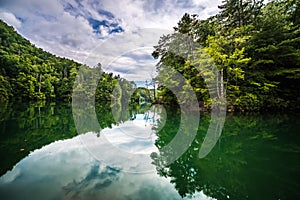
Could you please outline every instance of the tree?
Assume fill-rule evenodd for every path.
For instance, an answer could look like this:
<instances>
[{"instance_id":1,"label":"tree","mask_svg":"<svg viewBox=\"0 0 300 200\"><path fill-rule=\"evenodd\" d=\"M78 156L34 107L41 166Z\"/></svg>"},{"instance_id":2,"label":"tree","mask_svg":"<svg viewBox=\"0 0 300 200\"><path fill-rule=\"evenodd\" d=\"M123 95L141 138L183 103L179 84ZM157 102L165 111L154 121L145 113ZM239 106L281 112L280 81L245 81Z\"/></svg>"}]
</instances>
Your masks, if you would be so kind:
<instances>
[{"instance_id":1,"label":"tree","mask_svg":"<svg viewBox=\"0 0 300 200\"><path fill-rule=\"evenodd\" d=\"M8 100L11 97L8 95L11 95L11 87L9 82L6 78L1 75L0 76L0 102L4 102Z\"/></svg>"},{"instance_id":2,"label":"tree","mask_svg":"<svg viewBox=\"0 0 300 200\"><path fill-rule=\"evenodd\" d=\"M261 1L239 0L225 0L220 7L220 13L205 20L199 20L196 15L185 14L174 29L174 34L165 35L161 37L152 55L156 58L160 58L157 67L159 81L171 79L167 66L177 71L186 78L188 83L192 85L199 100L209 105L212 100L208 95L208 89L203 79L206 75L215 80L214 94L219 97L226 93L229 110L252 111L282 109L299 109L299 97L298 93L299 87L300 40L299 10L299 2L292 0L272 1L265 5ZM218 68L218 80L208 71L197 72L196 68L206 65L213 62ZM171 92L161 85L160 94L165 101L173 103L176 98ZM179 82L175 80L169 83L178 87ZM193 50L193 42L197 42L199 47ZM186 39L184 35L192 39Z\"/></svg>"},{"instance_id":3,"label":"tree","mask_svg":"<svg viewBox=\"0 0 300 200\"><path fill-rule=\"evenodd\" d=\"M83 75L88 76L85 78L93 78L93 70L89 67L76 62L72 60L55 56L36 47L17 33L13 28L0 21L0 74L1 80L0 96L1 101L6 101L14 99L25 101L47 100L50 101L56 100L71 101L71 97L76 77L80 68L84 71ZM103 100L107 101L111 99L113 89L119 77L103 72L101 83L98 87L98 92L96 96L96 100ZM88 89L91 85L84 88L80 88L83 90ZM100 65L95 67L98 68L102 66ZM92 94L87 94L88 96L92 96Z\"/></svg>"},{"instance_id":4,"label":"tree","mask_svg":"<svg viewBox=\"0 0 300 200\"><path fill-rule=\"evenodd\" d=\"M221 20L221 23L228 29L245 26L255 22L260 10L263 5L263 0L222 0L223 4L217 7L222 10L221 11L218 15L219 20Z\"/></svg>"},{"instance_id":5,"label":"tree","mask_svg":"<svg viewBox=\"0 0 300 200\"><path fill-rule=\"evenodd\" d=\"M252 37L249 41L246 52L252 57L251 65L246 73L246 76L250 83L249 88L257 87L256 93L260 96L265 108L278 107L276 108L286 109L289 107L299 107L297 94L299 83L299 78L300 56L299 51L300 43L299 26L294 23L294 13L297 12L297 4L295 1L286 0L282 1L272 1L262 8L261 14L259 16L259 23Z\"/></svg>"}]
</instances>

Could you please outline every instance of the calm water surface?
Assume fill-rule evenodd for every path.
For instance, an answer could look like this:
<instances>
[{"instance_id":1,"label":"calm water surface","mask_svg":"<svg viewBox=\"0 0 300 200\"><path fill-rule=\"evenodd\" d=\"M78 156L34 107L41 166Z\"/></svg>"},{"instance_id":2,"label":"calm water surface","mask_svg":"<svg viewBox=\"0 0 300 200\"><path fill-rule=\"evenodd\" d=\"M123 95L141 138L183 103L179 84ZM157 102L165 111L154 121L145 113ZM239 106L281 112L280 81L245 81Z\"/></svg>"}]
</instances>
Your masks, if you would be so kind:
<instances>
[{"instance_id":1,"label":"calm water surface","mask_svg":"<svg viewBox=\"0 0 300 200\"><path fill-rule=\"evenodd\" d=\"M201 114L197 135L188 149L181 157L171 164L165 165L160 155L160 150L171 141L178 131L180 120L180 110L166 109L160 106L150 109L146 107L133 107L124 113L120 111L117 116L113 116L109 104L100 104L96 106L97 117L102 130L97 131L89 130L82 134L77 134L70 104L26 104L14 103L0 105L0 199L137 199L272 199L300 199L300 193L300 140L300 116L296 114L227 115L222 135L213 150L204 159L199 159L199 150L206 134L210 121L210 114Z\"/></svg>"}]
</instances>

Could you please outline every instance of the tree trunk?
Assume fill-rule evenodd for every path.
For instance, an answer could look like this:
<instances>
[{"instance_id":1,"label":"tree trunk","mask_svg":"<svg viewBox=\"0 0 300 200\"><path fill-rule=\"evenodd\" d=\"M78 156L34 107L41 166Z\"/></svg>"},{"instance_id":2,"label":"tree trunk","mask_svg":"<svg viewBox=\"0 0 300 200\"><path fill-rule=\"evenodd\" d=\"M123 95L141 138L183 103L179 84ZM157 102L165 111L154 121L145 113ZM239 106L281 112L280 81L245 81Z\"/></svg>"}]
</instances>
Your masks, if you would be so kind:
<instances>
[{"instance_id":1,"label":"tree trunk","mask_svg":"<svg viewBox=\"0 0 300 200\"><path fill-rule=\"evenodd\" d=\"M224 74L223 73L223 69L221 69L220 74L220 88L221 96L221 100L224 101L224 83L223 78Z\"/></svg>"},{"instance_id":2,"label":"tree trunk","mask_svg":"<svg viewBox=\"0 0 300 200\"><path fill-rule=\"evenodd\" d=\"M217 92L216 90L217 94L218 99L220 99L220 88L219 81L220 75L218 74L216 78L217 84L216 82L216 86ZM218 73L219 73L219 72L218 71Z\"/></svg>"},{"instance_id":3,"label":"tree trunk","mask_svg":"<svg viewBox=\"0 0 300 200\"><path fill-rule=\"evenodd\" d=\"M41 73L39 76L39 88L38 92L40 93L41 91Z\"/></svg>"}]
</instances>

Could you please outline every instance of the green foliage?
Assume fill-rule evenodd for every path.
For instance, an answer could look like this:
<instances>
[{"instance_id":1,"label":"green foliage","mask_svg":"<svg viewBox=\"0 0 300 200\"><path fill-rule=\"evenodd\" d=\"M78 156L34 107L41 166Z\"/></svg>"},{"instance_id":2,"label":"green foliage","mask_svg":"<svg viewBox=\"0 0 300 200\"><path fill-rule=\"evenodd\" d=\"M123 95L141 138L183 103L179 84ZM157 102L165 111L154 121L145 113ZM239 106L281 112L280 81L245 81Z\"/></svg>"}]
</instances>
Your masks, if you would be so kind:
<instances>
[{"instance_id":1,"label":"green foliage","mask_svg":"<svg viewBox=\"0 0 300 200\"><path fill-rule=\"evenodd\" d=\"M91 92L87 95L87 88L80 85L73 87L79 70L85 71L83 74L87 76L79 78L92 78L94 71L93 69L69 59L57 57L36 47L17 33L13 28L0 21L0 101L16 100L25 101L36 101L41 100L54 101L71 101L73 88L81 89L84 95L91 96ZM102 71L102 76L97 87L95 101L106 101L111 100L113 88L120 78L119 76L115 76L111 73L109 74ZM101 68L100 64L94 68Z\"/></svg>"},{"instance_id":2,"label":"green foliage","mask_svg":"<svg viewBox=\"0 0 300 200\"><path fill-rule=\"evenodd\" d=\"M263 4L263 0L223 0L223 5L218 6L221 11L217 16L221 22L223 26L229 29L233 28L240 27L256 22L256 19L260 12L260 10Z\"/></svg>"},{"instance_id":3,"label":"green foliage","mask_svg":"<svg viewBox=\"0 0 300 200\"><path fill-rule=\"evenodd\" d=\"M160 58L157 68L158 74L157 80L161 82L170 78L168 67L174 69L186 78L188 83L193 87L199 101L208 106L212 101L208 94L208 88L202 78L216 79L209 70L203 70L199 73L195 68L215 64L218 70L219 78L211 94L222 96L226 89L227 106L229 110L250 111L292 109L299 109L300 98L298 94L300 82L300 39L299 10L299 2L292 0L282 0L272 1L263 6L262 1L242 0L225 0L220 7L220 13L205 20L199 20L196 15L185 14L175 28L175 34L162 36L153 53L154 58ZM189 43L175 36L179 34L184 34L192 40L198 43L199 47L188 52L188 56L180 54L180 48ZM174 103L178 100L165 87L161 87L160 95L164 102ZM172 85L179 85L178 81L173 80Z\"/></svg>"},{"instance_id":4,"label":"green foliage","mask_svg":"<svg viewBox=\"0 0 300 200\"><path fill-rule=\"evenodd\" d=\"M11 87L10 84L6 78L1 75L0 76L0 102L4 102L8 100L9 99L9 95L11 91Z\"/></svg>"}]
</instances>

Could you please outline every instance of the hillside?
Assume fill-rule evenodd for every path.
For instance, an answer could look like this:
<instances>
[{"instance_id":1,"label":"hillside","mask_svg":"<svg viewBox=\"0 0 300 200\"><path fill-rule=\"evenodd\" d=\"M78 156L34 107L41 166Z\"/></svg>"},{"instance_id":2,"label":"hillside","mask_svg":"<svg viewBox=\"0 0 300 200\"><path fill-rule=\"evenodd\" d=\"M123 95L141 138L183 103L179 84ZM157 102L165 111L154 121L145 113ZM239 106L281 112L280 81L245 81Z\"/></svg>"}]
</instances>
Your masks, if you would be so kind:
<instances>
[{"instance_id":1,"label":"hillside","mask_svg":"<svg viewBox=\"0 0 300 200\"><path fill-rule=\"evenodd\" d=\"M16 100L21 101L35 101L39 100L56 101L70 101L73 85L79 68L88 69L89 67L69 59L58 57L39 48L32 44L15 31L13 27L7 25L7 24L0 20L0 102ZM97 87L96 100L110 100L112 91L117 81L121 77L115 76L111 73L103 73L100 86Z\"/></svg>"}]
</instances>

